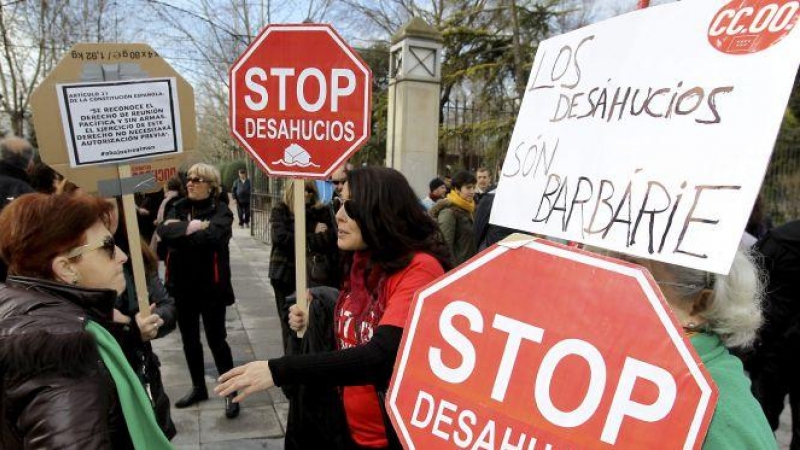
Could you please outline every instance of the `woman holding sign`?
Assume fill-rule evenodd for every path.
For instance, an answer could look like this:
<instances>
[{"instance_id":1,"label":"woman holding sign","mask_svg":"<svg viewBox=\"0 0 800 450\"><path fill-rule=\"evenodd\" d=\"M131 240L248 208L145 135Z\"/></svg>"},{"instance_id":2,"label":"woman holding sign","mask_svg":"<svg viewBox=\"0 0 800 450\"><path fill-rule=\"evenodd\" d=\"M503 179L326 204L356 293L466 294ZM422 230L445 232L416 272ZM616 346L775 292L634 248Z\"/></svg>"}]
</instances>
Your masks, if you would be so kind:
<instances>
[{"instance_id":1,"label":"woman holding sign","mask_svg":"<svg viewBox=\"0 0 800 450\"><path fill-rule=\"evenodd\" d=\"M451 267L449 251L435 223L419 205L415 194L402 174L393 169L368 167L354 170L348 173L336 217L338 228L338 247L345 252L346 276L335 307L334 330L337 350L323 353L289 356L266 361L257 361L234 369L222 376L216 392L223 396L241 390L235 401L240 401L252 393L266 389L274 385L303 384L342 386L342 398L350 437L357 448L387 448L396 437L384 418L382 394L389 382L410 304L415 292L440 276ZM305 327L305 315L294 307L289 317L292 329Z\"/></svg>"},{"instance_id":2,"label":"woman holding sign","mask_svg":"<svg viewBox=\"0 0 800 450\"><path fill-rule=\"evenodd\" d=\"M9 266L9 276L5 285L0 286L0 449L45 448L125 449L134 448L162 449L171 448L157 423L146 392L111 333L114 301L125 288L123 265L128 258L117 246L108 228L112 206L103 199L79 195L28 194L12 202L0 215L0 253ZM142 315L134 319L141 324Z\"/></svg>"},{"instance_id":3,"label":"woman holding sign","mask_svg":"<svg viewBox=\"0 0 800 450\"><path fill-rule=\"evenodd\" d=\"M763 289L758 271L749 256L739 250L728 275L722 276L698 270L650 260L633 259L634 262L647 268L660 286L665 297L719 390L718 402L703 445L703 449L777 449L776 440L759 405L750 392L750 383L743 370L741 361L730 353L727 348L747 346L751 344L762 321L760 305Z\"/></svg>"}]
</instances>

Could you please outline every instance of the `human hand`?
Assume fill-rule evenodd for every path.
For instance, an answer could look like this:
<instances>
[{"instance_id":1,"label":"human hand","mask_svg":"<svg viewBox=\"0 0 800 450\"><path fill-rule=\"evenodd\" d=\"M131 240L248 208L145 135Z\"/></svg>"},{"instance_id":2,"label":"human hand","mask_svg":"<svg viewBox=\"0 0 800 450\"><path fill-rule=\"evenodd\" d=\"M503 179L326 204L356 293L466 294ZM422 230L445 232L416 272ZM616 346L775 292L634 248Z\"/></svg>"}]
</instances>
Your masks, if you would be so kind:
<instances>
[{"instance_id":1,"label":"human hand","mask_svg":"<svg viewBox=\"0 0 800 450\"><path fill-rule=\"evenodd\" d=\"M186 231L186 235L191 235L192 233L206 229L209 225L209 221L203 221L195 219L195 220L190 221Z\"/></svg>"},{"instance_id":2,"label":"human hand","mask_svg":"<svg viewBox=\"0 0 800 450\"><path fill-rule=\"evenodd\" d=\"M114 308L113 311L113 315L112 322L117 323L125 325L130 323L132 319L128 316L120 312L118 309Z\"/></svg>"},{"instance_id":3,"label":"human hand","mask_svg":"<svg viewBox=\"0 0 800 450\"><path fill-rule=\"evenodd\" d=\"M169 225L174 223L178 223L180 221L176 219L170 219L163 222L163 225Z\"/></svg>"},{"instance_id":4,"label":"human hand","mask_svg":"<svg viewBox=\"0 0 800 450\"><path fill-rule=\"evenodd\" d=\"M227 396L238 390L238 394L233 398L233 402L239 402L243 400L248 396L254 393L262 391L274 386L272 375L267 361L255 361L235 368L225 373L218 379L219 385L214 388L214 392L222 397Z\"/></svg>"},{"instance_id":5,"label":"human hand","mask_svg":"<svg viewBox=\"0 0 800 450\"><path fill-rule=\"evenodd\" d=\"M142 341L145 342L156 338L160 327L164 324L164 320L159 315L154 313L156 306L155 302L154 304L150 304L149 312L146 316L139 312L135 315L136 322L139 329Z\"/></svg>"},{"instance_id":6,"label":"human hand","mask_svg":"<svg viewBox=\"0 0 800 450\"><path fill-rule=\"evenodd\" d=\"M327 225L323 223L319 222L316 225L314 233L323 233L327 231L328 229Z\"/></svg>"},{"instance_id":7,"label":"human hand","mask_svg":"<svg viewBox=\"0 0 800 450\"><path fill-rule=\"evenodd\" d=\"M306 311L296 304L289 307L288 323L290 327L293 331L298 332L305 329L307 324L306 315Z\"/></svg>"}]
</instances>

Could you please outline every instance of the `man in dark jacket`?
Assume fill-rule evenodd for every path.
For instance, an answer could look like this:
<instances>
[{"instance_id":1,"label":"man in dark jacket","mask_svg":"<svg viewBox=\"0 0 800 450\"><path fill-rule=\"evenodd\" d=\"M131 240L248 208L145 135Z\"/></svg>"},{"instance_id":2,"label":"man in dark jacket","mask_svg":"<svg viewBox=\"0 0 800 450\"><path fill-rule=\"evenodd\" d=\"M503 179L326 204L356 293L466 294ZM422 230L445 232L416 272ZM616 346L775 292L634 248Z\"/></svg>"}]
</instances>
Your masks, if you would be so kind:
<instances>
[{"instance_id":1,"label":"man in dark jacket","mask_svg":"<svg viewBox=\"0 0 800 450\"><path fill-rule=\"evenodd\" d=\"M479 252L508 236L518 231L518 230L490 224L489 220L496 192L496 188L484 194L483 198L476 208L474 223L474 232Z\"/></svg>"},{"instance_id":2,"label":"man in dark jacket","mask_svg":"<svg viewBox=\"0 0 800 450\"><path fill-rule=\"evenodd\" d=\"M25 194L35 192L31 186L28 172L33 168L33 150L31 146L26 140L12 136L0 140L0 212L8 204L16 198ZM5 281L7 274L7 268L4 262L0 259L0 282Z\"/></svg>"},{"instance_id":3,"label":"man in dark jacket","mask_svg":"<svg viewBox=\"0 0 800 450\"><path fill-rule=\"evenodd\" d=\"M760 403L773 430L777 429L787 394L792 417L792 436L791 449L800 449L800 361L796 358L800 353L800 221L794 221L770 230L753 248L763 256L763 267L768 276L765 301L763 306L765 323L759 331L759 335L754 352L747 360L747 368L751 375L753 393Z\"/></svg>"},{"instance_id":4,"label":"man in dark jacket","mask_svg":"<svg viewBox=\"0 0 800 450\"><path fill-rule=\"evenodd\" d=\"M245 169L240 169L238 172L239 177L234 183L232 187L232 193L236 202L239 225L239 228L249 226L250 220L251 183L247 176L247 173Z\"/></svg>"}]
</instances>

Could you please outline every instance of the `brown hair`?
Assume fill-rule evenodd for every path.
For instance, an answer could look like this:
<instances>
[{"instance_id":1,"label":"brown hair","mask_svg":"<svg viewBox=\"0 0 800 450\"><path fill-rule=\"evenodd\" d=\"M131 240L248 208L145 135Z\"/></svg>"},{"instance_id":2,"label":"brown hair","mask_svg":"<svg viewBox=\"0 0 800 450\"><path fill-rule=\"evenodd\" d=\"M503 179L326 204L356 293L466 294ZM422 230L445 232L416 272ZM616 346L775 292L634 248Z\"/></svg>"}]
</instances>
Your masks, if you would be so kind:
<instances>
[{"instance_id":1,"label":"brown hair","mask_svg":"<svg viewBox=\"0 0 800 450\"><path fill-rule=\"evenodd\" d=\"M66 194L50 195L35 193L22 196L10 203L0 214L0 255L9 266L9 274L49 279L54 279L51 263L55 257L83 244L85 231L99 221L108 226L112 205L103 199L85 195L74 195Z\"/></svg>"}]
</instances>

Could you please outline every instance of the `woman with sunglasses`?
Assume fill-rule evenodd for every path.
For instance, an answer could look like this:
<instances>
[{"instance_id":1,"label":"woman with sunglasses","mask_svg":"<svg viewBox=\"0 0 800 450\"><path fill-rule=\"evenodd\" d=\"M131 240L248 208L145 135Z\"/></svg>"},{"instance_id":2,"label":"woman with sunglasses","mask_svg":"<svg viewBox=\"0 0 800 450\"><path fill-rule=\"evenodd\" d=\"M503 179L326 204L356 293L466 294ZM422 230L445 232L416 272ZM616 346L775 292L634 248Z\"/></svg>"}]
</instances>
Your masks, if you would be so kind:
<instances>
[{"instance_id":1,"label":"woman with sunglasses","mask_svg":"<svg viewBox=\"0 0 800 450\"><path fill-rule=\"evenodd\" d=\"M232 352L227 342L225 325L226 307L232 305L235 299L231 282L229 255L229 242L232 236L233 213L221 197L219 172L212 166L198 162L190 168L187 175L187 197L177 201L166 214L165 221L157 228L157 233L168 250L166 261L167 265L166 286L176 301L178 325L183 341L183 348L192 381L192 389L175 403L176 408L186 408L208 398L205 376L203 350L200 338L200 322L201 316L207 341L219 373L224 373L233 367ZM239 405L226 398L225 416L232 419L239 414Z\"/></svg>"},{"instance_id":2,"label":"woman with sunglasses","mask_svg":"<svg viewBox=\"0 0 800 450\"><path fill-rule=\"evenodd\" d=\"M110 205L107 201L89 196L30 194L13 201L0 215L0 254L9 267L9 277L0 290L0 448L12 450L26 448L146 448L161 449L170 448L168 441L158 426L146 393L111 333L114 301L126 286L122 268L128 257L117 247L108 229Z\"/></svg>"},{"instance_id":3,"label":"woman with sunglasses","mask_svg":"<svg viewBox=\"0 0 800 450\"><path fill-rule=\"evenodd\" d=\"M440 276L451 267L449 251L434 220L421 208L414 192L403 175L393 169L368 167L349 171L342 195L342 203L336 215L338 230L338 247L345 252L346 275L334 312L335 351L303 355L293 355L267 361L256 361L237 368L223 375L216 390L222 396L241 390L235 401L240 401L249 395L276 385L299 384L325 386L340 386L351 448L388 448L397 446L397 437L383 415L383 396L391 375L409 309L414 293ZM294 308L290 318L293 329L305 327L305 316Z\"/></svg>"},{"instance_id":4,"label":"woman with sunglasses","mask_svg":"<svg viewBox=\"0 0 800 450\"><path fill-rule=\"evenodd\" d=\"M630 257L622 257L647 268L658 283L669 305L718 388L719 394L716 408L703 444L702 449L777 449L776 440L761 408L751 393L749 380L739 359L730 353L729 348L743 348L751 345L762 322L761 302L763 290L759 272L748 253L738 250L728 275L716 275L699 270L661 262Z\"/></svg>"},{"instance_id":5,"label":"woman with sunglasses","mask_svg":"<svg viewBox=\"0 0 800 450\"><path fill-rule=\"evenodd\" d=\"M292 346L293 334L288 325L288 307L286 299L295 292L294 208L294 180L289 180L284 187L283 200L271 209L270 216L271 250L269 272L270 281L273 288L278 315L281 320L282 334L284 352L288 354ZM319 264L316 276L310 269L308 281L311 286L324 285L337 287L339 282L338 269L338 250L336 246L336 235L331 210L320 202L315 182L311 180L304 181L306 213L306 245L309 256L307 264Z\"/></svg>"}]
</instances>

